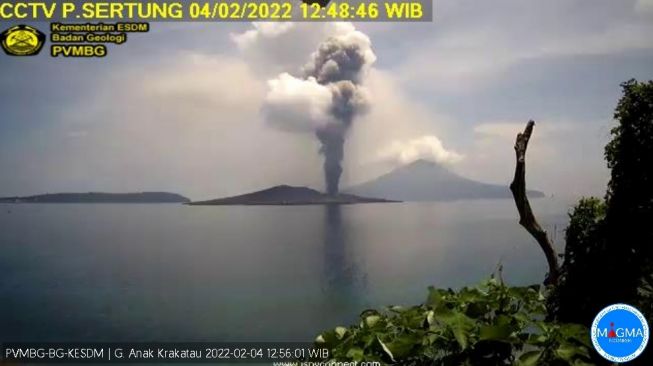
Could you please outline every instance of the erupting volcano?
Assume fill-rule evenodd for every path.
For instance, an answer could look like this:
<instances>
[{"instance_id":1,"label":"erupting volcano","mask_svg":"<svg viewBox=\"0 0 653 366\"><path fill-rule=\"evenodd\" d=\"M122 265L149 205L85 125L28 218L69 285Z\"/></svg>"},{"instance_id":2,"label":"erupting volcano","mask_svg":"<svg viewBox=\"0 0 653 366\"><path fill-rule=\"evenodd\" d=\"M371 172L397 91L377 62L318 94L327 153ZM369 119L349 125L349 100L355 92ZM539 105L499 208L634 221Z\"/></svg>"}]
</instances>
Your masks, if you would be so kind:
<instances>
[{"instance_id":1,"label":"erupting volcano","mask_svg":"<svg viewBox=\"0 0 653 366\"><path fill-rule=\"evenodd\" d=\"M347 134L356 116L366 112L370 103L367 91L362 85L366 72L375 61L376 57L371 48L371 41L365 34L352 28L347 28L323 41L311 56L309 62L303 67L301 77L296 77L284 72L276 78L268 81L269 88L263 109L266 122L277 128L291 132L312 132L321 144L320 152L324 157L324 168L326 192L333 196L338 195L340 178L342 171L342 163L345 153L344 146Z\"/></svg>"}]
</instances>

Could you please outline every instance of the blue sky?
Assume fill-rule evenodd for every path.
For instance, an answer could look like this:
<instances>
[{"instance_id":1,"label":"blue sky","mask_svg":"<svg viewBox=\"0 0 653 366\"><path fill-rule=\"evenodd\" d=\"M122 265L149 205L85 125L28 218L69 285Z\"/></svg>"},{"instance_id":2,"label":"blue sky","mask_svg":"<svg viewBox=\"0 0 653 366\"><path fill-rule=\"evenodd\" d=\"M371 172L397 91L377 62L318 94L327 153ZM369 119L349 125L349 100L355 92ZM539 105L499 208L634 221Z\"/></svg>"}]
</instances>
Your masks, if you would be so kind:
<instances>
[{"instance_id":1,"label":"blue sky","mask_svg":"<svg viewBox=\"0 0 653 366\"><path fill-rule=\"evenodd\" d=\"M111 46L106 59L53 59L45 52L33 58L13 58L0 54L0 172L0 196L60 191L110 191L173 190L200 199L285 183L322 187L321 157L317 153L319 145L310 134L289 134L266 126L259 113L270 80L282 72L298 73L322 40L336 32L334 24L271 25L188 23L153 23L150 34L131 34L127 44ZM528 185L551 194L568 197L603 193L608 178L601 150L609 138L614 106L620 94L619 83L631 78L653 80L653 0L556 0L548 1L498 0L487 2L465 0L436 0L434 22L423 24L360 23L353 25L370 38L377 59L365 84L374 100L369 113L356 122L346 143L344 186L371 178L413 158L430 158L464 175L488 182L507 183L512 176L514 136L531 117L538 122L529 152Z\"/></svg>"}]
</instances>

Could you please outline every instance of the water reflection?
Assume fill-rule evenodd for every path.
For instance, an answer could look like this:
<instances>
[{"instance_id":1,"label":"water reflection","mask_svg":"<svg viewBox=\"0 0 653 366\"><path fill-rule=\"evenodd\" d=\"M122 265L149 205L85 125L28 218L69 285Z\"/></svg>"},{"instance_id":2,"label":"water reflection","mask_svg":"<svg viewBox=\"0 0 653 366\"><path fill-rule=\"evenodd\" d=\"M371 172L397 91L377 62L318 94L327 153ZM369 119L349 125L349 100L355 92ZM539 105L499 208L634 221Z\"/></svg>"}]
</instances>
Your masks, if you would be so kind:
<instances>
[{"instance_id":1,"label":"water reflection","mask_svg":"<svg viewBox=\"0 0 653 366\"><path fill-rule=\"evenodd\" d=\"M530 236L514 222L514 202L507 202L287 207L192 207L177 205L16 205L0 221L0 339L17 341L142 340L194 341L213 340L311 340L317 332L338 325L354 324L359 311L388 304L413 304L423 301L425 287L432 284L443 287L475 284L495 268L499 256L505 252L505 278L515 284L530 284L542 279L546 268L538 251L528 244ZM542 223L556 223L561 227L567 220L564 207L556 217L543 215Z\"/></svg>"},{"instance_id":2,"label":"water reflection","mask_svg":"<svg viewBox=\"0 0 653 366\"><path fill-rule=\"evenodd\" d=\"M355 259L354 252L354 241L350 240L346 227L343 223L342 205L325 205L325 217L323 238L324 262L324 276L323 289L327 302L339 308L357 306L362 302L366 288L364 275L359 270L360 266Z\"/></svg>"}]
</instances>

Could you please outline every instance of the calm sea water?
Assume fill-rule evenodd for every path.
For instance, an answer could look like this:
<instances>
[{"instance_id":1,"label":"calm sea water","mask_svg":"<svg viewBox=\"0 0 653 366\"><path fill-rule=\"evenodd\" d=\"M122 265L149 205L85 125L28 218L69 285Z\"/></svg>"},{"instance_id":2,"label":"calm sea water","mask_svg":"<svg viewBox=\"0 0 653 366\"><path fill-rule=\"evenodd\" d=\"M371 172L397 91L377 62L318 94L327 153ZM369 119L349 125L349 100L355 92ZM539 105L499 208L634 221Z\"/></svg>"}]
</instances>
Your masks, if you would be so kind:
<instances>
[{"instance_id":1,"label":"calm sea water","mask_svg":"<svg viewBox=\"0 0 653 366\"><path fill-rule=\"evenodd\" d=\"M362 309L392 304L414 305L424 299L428 285L454 287L477 283L490 275L500 261L504 266L504 276L511 284L529 284L541 281L546 271L544 259L536 243L517 223L515 208L510 200L472 202L377 204L335 207L315 206L279 207L194 207L167 204L155 205L70 204L46 205L0 205L0 341L311 341L319 331L354 321ZM568 207L543 198L533 205L543 225L561 242Z\"/></svg>"}]
</instances>

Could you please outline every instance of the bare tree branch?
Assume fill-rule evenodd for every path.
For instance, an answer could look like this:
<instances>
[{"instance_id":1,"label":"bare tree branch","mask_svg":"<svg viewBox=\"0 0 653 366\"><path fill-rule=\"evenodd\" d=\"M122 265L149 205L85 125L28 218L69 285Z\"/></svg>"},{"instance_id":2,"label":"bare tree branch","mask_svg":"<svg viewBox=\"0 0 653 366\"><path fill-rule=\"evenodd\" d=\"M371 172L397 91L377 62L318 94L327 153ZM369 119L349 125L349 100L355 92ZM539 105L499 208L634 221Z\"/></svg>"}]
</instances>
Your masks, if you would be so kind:
<instances>
[{"instance_id":1,"label":"bare tree branch","mask_svg":"<svg viewBox=\"0 0 653 366\"><path fill-rule=\"evenodd\" d=\"M514 179L510 186L520 218L519 223L534 237L546 256L549 268L549 272L545 280L545 284L557 284L559 276L559 267L557 254L545 230L543 230L537 221L533 213L526 193L525 172L525 155L535 122L530 119L523 133L518 133L514 147L516 154L516 165Z\"/></svg>"}]
</instances>

